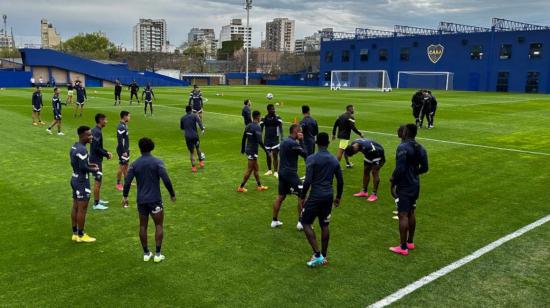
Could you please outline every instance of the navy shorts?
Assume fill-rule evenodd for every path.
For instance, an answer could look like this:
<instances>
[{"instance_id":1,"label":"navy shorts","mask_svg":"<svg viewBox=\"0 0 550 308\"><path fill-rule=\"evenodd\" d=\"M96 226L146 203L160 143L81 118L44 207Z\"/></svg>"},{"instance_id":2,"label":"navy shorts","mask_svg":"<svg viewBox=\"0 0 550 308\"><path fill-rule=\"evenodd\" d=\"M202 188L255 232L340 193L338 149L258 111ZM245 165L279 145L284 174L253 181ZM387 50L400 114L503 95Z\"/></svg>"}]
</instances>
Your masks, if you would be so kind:
<instances>
[{"instance_id":1,"label":"navy shorts","mask_svg":"<svg viewBox=\"0 0 550 308\"><path fill-rule=\"evenodd\" d=\"M301 223L307 225L311 225L318 217L319 224L324 227L330 223L331 215L333 200L332 196L325 199L317 199L315 200L307 199L302 210Z\"/></svg>"},{"instance_id":2,"label":"navy shorts","mask_svg":"<svg viewBox=\"0 0 550 308\"><path fill-rule=\"evenodd\" d=\"M81 179L73 177L71 180L72 195L73 199L75 199L79 201L89 201L90 199L91 191L90 187L90 183L88 179Z\"/></svg>"},{"instance_id":3,"label":"navy shorts","mask_svg":"<svg viewBox=\"0 0 550 308\"><path fill-rule=\"evenodd\" d=\"M285 195L294 194L298 195L301 191L302 187L302 183L300 179L297 174L291 175L283 175L279 174L278 183L278 194L281 195Z\"/></svg>"},{"instance_id":4,"label":"navy shorts","mask_svg":"<svg viewBox=\"0 0 550 308\"><path fill-rule=\"evenodd\" d=\"M258 153L256 152L250 151L246 151L245 153L249 161L250 160L257 160L258 158Z\"/></svg>"},{"instance_id":5,"label":"navy shorts","mask_svg":"<svg viewBox=\"0 0 550 308\"><path fill-rule=\"evenodd\" d=\"M280 144L278 140L265 140L264 146L265 146L267 152L271 153L272 151L276 150L278 151L280 147Z\"/></svg>"},{"instance_id":6,"label":"navy shorts","mask_svg":"<svg viewBox=\"0 0 550 308\"><path fill-rule=\"evenodd\" d=\"M117 151L117 152L119 159L119 165L128 165L130 158L130 154L129 149L127 152L126 150L127 156L125 157L121 154L125 153L121 151Z\"/></svg>"},{"instance_id":7,"label":"navy shorts","mask_svg":"<svg viewBox=\"0 0 550 308\"><path fill-rule=\"evenodd\" d=\"M83 101L85 100L81 101L77 100L76 104L80 106L80 105L84 105L85 102Z\"/></svg>"},{"instance_id":8,"label":"navy shorts","mask_svg":"<svg viewBox=\"0 0 550 308\"><path fill-rule=\"evenodd\" d=\"M200 146L200 142L198 138L186 138L186 144L189 151L189 152L193 153L195 148Z\"/></svg>"},{"instance_id":9,"label":"navy shorts","mask_svg":"<svg viewBox=\"0 0 550 308\"><path fill-rule=\"evenodd\" d=\"M162 212L163 210L163 203L161 202L155 202L153 203L145 203L139 204L138 203L137 208L139 215L143 216L147 216L157 214Z\"/></svg>"},{"instance_id":10,"label":"navy shorts","mask_svg":"<svg viewBox=\"0 0 550 308\"><path fill-rule=\"evenodd\" d=\"M103 177L102 168L102 163L95 163L98 167L99 168L98 171L92 172L92 174L94 177L95 181L100 182L102 181L102 175ZM93 162L92 164L94 164Z\"/></svg>"},{"instance_id":11,"label":"navy shorts","mask_svg":"<svg viewBox=\"0 0 550 308\"><path fill-rule=\"evenodd\" d=\"M397 190L397 199L395 200L398 212L404 212L409 213L413 210L416 209L416 203L419 196L419 192L413 193L401 193Z\"/></svg>"},{"instance_id":12,"label":"navy shorts","mask_svg":"<svg viewBox=\"0 0 550 308\"><path fill-rule=\"evenodd\" d=\"M386 161L384 151L380 149L376 150L378 151L371 152L367 154L364 159L364 165L369 166L377 166L382 167L385 163Z\"/></svg>"},{"instance_id":13,"label":"navy shorts","mask_svg":"<svg viewBox=\"0 0 550 308\"><path fill-rule=\"evenodd\" d=\"M40 112L41 110L41 106L36 107L38 106L33 106L33 111L36 112Z\"/></svg>"},{"instance_id":14,"label":"navy shorts","mask_svg":"<svg viewBox=\"0 0 550 308\"><path fill-rule=\"evenodd\" d=\"M60 114L56 115L55 113L54 115L54 119L60 121L62 119L62 115Z\"/></svg>"}]
</instances>

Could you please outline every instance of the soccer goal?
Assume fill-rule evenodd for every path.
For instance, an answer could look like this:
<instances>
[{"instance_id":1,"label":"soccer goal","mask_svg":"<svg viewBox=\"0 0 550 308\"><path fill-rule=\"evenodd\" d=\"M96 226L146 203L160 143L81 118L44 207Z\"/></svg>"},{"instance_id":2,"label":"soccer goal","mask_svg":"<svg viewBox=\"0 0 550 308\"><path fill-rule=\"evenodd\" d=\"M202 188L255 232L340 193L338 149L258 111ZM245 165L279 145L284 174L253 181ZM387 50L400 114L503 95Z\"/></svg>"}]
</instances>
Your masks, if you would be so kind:
<instances>
[{"instance_id":1,"label":"soccer goal","mask_svg":"<svg viewBox=\"0 0 550 308\"><path fill-rule=\"evenodd\" d=\"M450 72L438 72L416 71L399 71L397 78L397 88L405 88L426 89L449 90L453 90L454 73Z\"/></svg>"},{"instance_id":2,"label":"soccer goal","mask_svg":"<svg viewBox=\"0 0 550 308\"><path fill-rule=\"evenodd\" d=\"M388 73L386 70L335 70L331 72L331 80L330 86L331 90L356 90L387 91L391 91L391 85Z\"/></svg>"}]
</instances>

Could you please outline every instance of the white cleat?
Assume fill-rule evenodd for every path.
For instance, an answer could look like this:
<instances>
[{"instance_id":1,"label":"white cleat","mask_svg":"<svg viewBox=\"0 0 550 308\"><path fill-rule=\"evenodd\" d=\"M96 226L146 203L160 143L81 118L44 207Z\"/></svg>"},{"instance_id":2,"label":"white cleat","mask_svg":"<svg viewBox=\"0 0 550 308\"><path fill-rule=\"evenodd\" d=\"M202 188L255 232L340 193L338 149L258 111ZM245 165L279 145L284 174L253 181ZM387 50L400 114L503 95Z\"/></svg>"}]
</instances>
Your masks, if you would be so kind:
<instances>
[{"instance_id":1,"label":"white cleat","mask_svg":"<svg viewBox=\"0 0 550 308\"><path fill-rule=\"evenodd\" d=\"M274 172L273 174L275 178L278 178L279 177L278 172Z\"/></svg>"},{"instance_id":2,"label":"white cleat","mask_svg":"<svg viewBox=\"0 0 550 308\"><path fill-rule=\"evenodd\" d=\"M52 133L50 129L46 129L47 133L51 135Z\"/></svg>"},{"instance_id":3,"label":"white cleat","mask_svg":"<svg viewBox=\"0 0 550 308\"><path fill-rule=\"evenodd\" d=\"M161 254L159 255L155 255L154 257L154 261L155 263L159 263L163 261L164 259L165 261L165 256Z\"/></svg>"},{"instance_id":4,"label":"white cleat","mask_svg":"<svg viewBox=\"0 0 550 308\"><path fill-rule=\"evenodd\" d=\"M58 132L57 135L59 136L63 136L66 135L62 132Z\"/></svg>"},{"instance_id":5,"label":"white cleat","mask_svg":"<svg viewBox=\"0 0 550 308\"><path fill-rule=\"evenodd\" d=\"M298 222L296 226L297 230L299 231L303 231L303 225L300 223L302 222Z\"/></svg>"},{"instance_id":6,"label":"white cleat","mask_svg":"<svg viewBox=\"0 0 550 308\"><path fill-rule=\"evenodd\" d=\"M278 221L272 221L271 224L271 228L276 228L282 225L283 225L283 223L277 220Z\"/></svg>"},{"instance_id":7,"label":"white cleat","mask_svg":"<svg viewBox=\"0 0 550 308\"><path fill-rule=\"evenodd\" d=\"M149 252L148 254L144 254L143 259L143 261L147 262L150 261L153 256L153 253Z\"/></svg>"},{"instance_id":8,"label":"white cleat","mask_svg":"<svg viewBox=\"0 0 550 308\"><path fill-rule=\"evenodd\" d=\"M263 175L265 176L269 176L273 174L274 173L270 170L269 170Z\"/></svg>"}]
</instances>

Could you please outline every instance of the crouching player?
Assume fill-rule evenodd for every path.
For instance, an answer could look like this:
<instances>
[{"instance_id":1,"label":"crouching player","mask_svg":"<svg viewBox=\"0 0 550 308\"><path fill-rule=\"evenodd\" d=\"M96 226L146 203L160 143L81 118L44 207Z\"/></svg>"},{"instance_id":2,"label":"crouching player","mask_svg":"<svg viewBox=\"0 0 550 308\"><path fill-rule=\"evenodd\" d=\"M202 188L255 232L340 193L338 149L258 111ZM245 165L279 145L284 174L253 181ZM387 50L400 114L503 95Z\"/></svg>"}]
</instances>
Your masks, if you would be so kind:
<instances>
[{"instance_id":1,"label":"crouching player","mask_svg":"<svg viewBox=\"0 0 550 308\"><path fill-rule=\"evenodd\" d=\"M345 153L346 157L351 157L359 152L362 152L364 156L363 190L353 195L357 197L368 197L367 201L372 202L377 201L377 193L380 181L380 169L385 165L385 156L383 147L379 144L371 140L361 138L355 140L346 148ZM372 193L369 197L368 188L371 173L373 180L373 188Z\"/></svg>"},{"instance_id":2,"label":"crouching player","mask_svg":"<svg viewBox=\"0 0 550 308\"><path fill-rule=\"evenodd\" d=\"M308 267L313 267L326 264L329 240L329 226L333 204L338 208L343 190L343 180L342 173L339 162L333 155L328 152L327 148L329 144L329 136L325 133L320 133L317 138L318 152L308 157L306 163L306 176L300 198L303 203L308 191L311 188L309 195L304 204L301 220L306 237L313 250L313 255L307 263ZM315 233L312 227L313 221L318 218L321 229L322 237L321 235L322 247L320 251L319 249ZM337 191L335 199L334 197L332 184L335 176L337 180Z\"/></svg>"}]
</instances>

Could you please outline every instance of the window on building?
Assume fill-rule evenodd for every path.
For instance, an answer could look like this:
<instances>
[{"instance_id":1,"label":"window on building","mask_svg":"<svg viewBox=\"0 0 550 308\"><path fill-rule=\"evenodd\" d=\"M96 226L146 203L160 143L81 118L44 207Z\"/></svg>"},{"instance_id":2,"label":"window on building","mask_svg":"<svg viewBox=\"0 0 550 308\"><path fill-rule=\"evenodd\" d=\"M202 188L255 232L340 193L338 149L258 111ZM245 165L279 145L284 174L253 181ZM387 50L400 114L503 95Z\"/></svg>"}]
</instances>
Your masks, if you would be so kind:
<instances>
[{"instance_id":1,"label":"window on building","mask_svg":"<svg viewBox=\"0 0 550 308\"><path fill-rule=\"evenodd\" d=\"M380 49L379 52L379 61L387 61L389 57L389 54L387 49Z\"/></svg>"},{"instance_id":2,"label":"window on building","mask_svg":"<svg viewBox=\"0 0 550 308\"><path fill-rule=\"evenodd\" d=\"M501 44L500 52L499 56L500 60L506 60L511 59L512 55L512 45L510 44L503 44L502 46Z\"/></svg>"},{"instance_id":3,"label":"window on building","mask_svg":"<svg viewBox=\"0 0 550 308\"><path fill-rule=\"evenodd\" d=\"M360 52L360 61L364 62L368 61L368 49L361 49Z\"/></svg>"},{"instance_id":4,"label":"window on building","mask_svg":"<svg viewBox=\"0 0 550 308\"><path fill-rule=\"evenodd\" d=\"M410 55L409 48L401 48L400 55L400 60L403 61L409 61Z\"/></svg>"},{"instance_id":5,"label":"window on building","mask_svg":"<svg viewBox=\"0 0 550 308\"><path fill-rule=\"evenodd\" d=\"M538 93L539 91L539 81L540 73L538 72L528 72L525 91L527 93Z\"/></svg>"},{"instance_id":6,"label":"window on building","mask_svg":"<svg viewBox=\"0 0 550 308\"><path fill-rule=\"evenodd\" d=\"M343 52L342 50L342 54L341 61L344 62L349 62L350 60L350 54L349 50L344 50Z\"/></svg>"},{"instance_id":7,"label":"window on building","mask_svg":"<svg viewBox=\"0 0 550 308\"><path fill-rule=\"evenodd\" d=\"M542 57L542 46L544 46L540 43L532 43L531 45L530 43L529 55L529 59L537 59Z\"/></svg>"},{"instance_id":8,"label":"window on building","mask_svg":"<svg viewBox=\"0 0 550 308\"><path fill-rule=\"evenodd\" d=\"M509 79L510 73L508 72L499 72L497 76L497 80L496 89L497 92L508 92Z\"/></svg>"},{"instance_id":9,"label":"window on building","mask_svg":"<svg viewBox=\"0 0 550 308\"><path fill-rule=\"evenodd\" d=\"M472 60L482 60L484 55L482 46L480 45L476 45L472 48L470 55Z\"/></svg>"},{"instance_id":10,"label":"window on building","mask_svg":"<svg viewBox=\"0 0 550 308\"><path fill-rule=\"evenodd\" d=\"M325 54L325 62L330 63L332 63L333 59L333 53L331 51L327 51Z\"/></svg>"}]
</instances>

